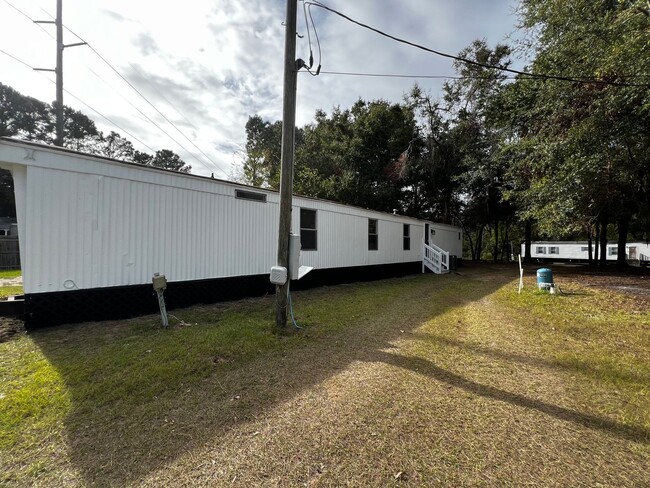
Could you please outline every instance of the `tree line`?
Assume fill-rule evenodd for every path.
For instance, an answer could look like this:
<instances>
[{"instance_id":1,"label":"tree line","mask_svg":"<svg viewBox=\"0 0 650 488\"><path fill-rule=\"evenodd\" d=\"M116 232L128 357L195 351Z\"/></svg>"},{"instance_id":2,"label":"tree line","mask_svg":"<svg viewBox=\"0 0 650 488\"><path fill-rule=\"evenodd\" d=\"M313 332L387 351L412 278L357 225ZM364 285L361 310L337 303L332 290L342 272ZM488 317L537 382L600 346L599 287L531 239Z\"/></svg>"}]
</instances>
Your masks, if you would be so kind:
<instances>
[{"instance_id":1,"label":"tree line","mask_svg":"<svg viewBox=\"0 0 650 488\"><path fill-rule=\"evenodd\" d=\"M106 134L97 129L95 122L79 111L64 105L64 140L63 147L91 154L187 173L191 172L191 166L187 165L176 153L167 149L161 149L152 154L136 150L132 142L113 130ZM14 137L29 141L53 144L56 135L55 130L56 124L55 111L52 105L22 94L10 87L0 83L0 136Z\"/></svg>"},{"instance_id":2,"label":"tree line","mask_svg":"<svg viewBox=\"0 0 650 488\"><path fill-rule=\"evenodd\" d=\"M313 122L296 129L295 191L304 195L459 225L464 229L467 254L474 259L507 259L513 252L512 243L527 242L528 254L532 238L589 240L589 261L605 264L607 240L617 240L619 264L624 264L627 239L646 240L650 238L650 50L650 12L645 0L576 0L569 2L522 0L517 11L523 39L514 45L501 44L491 47L483 40L476 40L460 53L453 66L459 78L446 81L438 98L415 85L399 103L359 99L351 108L334 107L330 114L318 109ZM255 114L246 123L246 150L241 178L254 186L279 187L281 121L268 121ZM513 77L508 70L516 53L525 52L531 60L524 73Z\"/></svg>"}]
</instances>

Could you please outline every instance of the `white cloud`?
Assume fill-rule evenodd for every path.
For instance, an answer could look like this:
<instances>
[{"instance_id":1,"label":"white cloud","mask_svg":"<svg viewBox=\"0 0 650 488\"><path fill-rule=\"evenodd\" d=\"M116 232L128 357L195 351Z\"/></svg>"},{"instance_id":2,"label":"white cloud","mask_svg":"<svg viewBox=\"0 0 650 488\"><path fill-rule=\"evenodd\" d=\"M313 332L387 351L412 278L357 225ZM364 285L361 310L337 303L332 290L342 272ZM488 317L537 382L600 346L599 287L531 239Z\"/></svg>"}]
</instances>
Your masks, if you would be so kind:
<instances>
[{"instance_id":1,"label":"white cloud","mask_svg":"<svg viewBox=\"0 0 650 488\"><path fill-rule=\"evenodd\" d=\"M257 114L276 121L282 113L282 78L285 1L194 0L174 9L153 0L115 0L109 5L99 0L64 0L64 24L90 42L104 57L221 168L217 171L193 146L87 48L78 47L65 50L64 71L66 88L153 148L169 148L179 153L200 174L230 175L236 149L245 143L244 126L249 115ZM444 2L440 0L327 0L326 4L376 28L454 55L476 38L486 38L493 45L513 30L514 17L509 15L515 0ZM312 8L323 52L323 71L340 71L446 75L452 74L451 61L391 41L320 9ZM413 79L344 77L324 74L316 78L299 74L297 124L310 122L316 109L330 110L334 105L348 107L359 98L398 101L413 84ZM5 4L0 2L0 15L5 21L0 37L2 49L37 67L54 67L55 44L51 37ZM26 94L51 102L55 95L52 82L0 54L0 81ZM34 0L28 3L12 0L32 18L47 18L42 9L53 14L53 0ZM105 132L114 128L67 95L64 102L89 114ZM307 36L298 40L298 57L308 58ZM180 147L147 120L138 110L154 120L186 149ZM442 82L419 80L420 85L437 93ZM306 34L300 3L298 33ZM66 32L66 43L77 41ZM203 165L187 153L197 153ZM43 27L54 35L53 25ZM318 56L312 32L314 57Z\"/></svg>"}]
</instances>

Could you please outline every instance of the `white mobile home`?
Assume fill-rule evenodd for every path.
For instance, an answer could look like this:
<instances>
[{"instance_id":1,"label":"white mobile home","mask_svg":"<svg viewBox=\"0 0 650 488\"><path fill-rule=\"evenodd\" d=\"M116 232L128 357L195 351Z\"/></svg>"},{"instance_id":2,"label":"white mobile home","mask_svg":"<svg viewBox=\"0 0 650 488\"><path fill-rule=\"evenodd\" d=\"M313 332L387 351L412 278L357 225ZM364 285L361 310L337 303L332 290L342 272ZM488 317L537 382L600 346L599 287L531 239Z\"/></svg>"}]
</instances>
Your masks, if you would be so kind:
<instances>
[{"instance_id":1,"label":"white mobile home","mask_svg":"<svg viewBox=\"0 0 650 488\"><path fill-rule=\"evenodd\" d=\"M531 257L536 260L542 262L560 261L575 262L588 262L589 243L585 241L537 241L531 243ZM626 259L629 261L638 261L643 264L650 261L650 244L646 242L630 242L626 244ZM618 257L618 247L616 243L608 243L607 248L606 257L608 261L616 261ZM525 244L521 243L521 255L524 256L525 250ZM595 243L592 243L592 256L595 252Z\"/></svg>"},{"instance_id":2,"label":"white mobile home","mask_svg":"<svg viewBox=\"0 0 650 488\"><path fill-rule=\"evenodd\" d=\"M150 282L154 273L164 274L169 281L166 297L169 308L263 294L272 291L268 273L276 261L279 196L277 192L204 177L173 172L82 154L53 147L2 138L0 142L0 166L13 172L27 322L31 325L119 317L152 312L157 308ZM302 238L301 263L316 269L296 285L307 286L377 278L422 271L424 263L442 273L449 270L448 254L462 256L462 235L460 229L393 214L382 213L296 195L293 201L292 230Z\"/></svg>"}]
</instances>

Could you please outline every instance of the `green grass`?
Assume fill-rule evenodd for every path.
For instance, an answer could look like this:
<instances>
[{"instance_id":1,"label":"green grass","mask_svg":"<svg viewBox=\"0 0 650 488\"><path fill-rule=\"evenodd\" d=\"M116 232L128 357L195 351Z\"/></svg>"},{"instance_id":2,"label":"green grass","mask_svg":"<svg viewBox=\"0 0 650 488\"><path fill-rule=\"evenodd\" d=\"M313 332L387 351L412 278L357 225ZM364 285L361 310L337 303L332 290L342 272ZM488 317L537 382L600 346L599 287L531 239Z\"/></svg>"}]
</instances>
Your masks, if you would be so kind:
<instances>
[{"instance_id":1,"label":"green grass","mask_svg":"<svg viewBox=\"0 0 650 488\"><path fill-rule=\"evenodd\" d=\"M0 279L11 279L16 278L22 275L22 271L19 269L15 270L0 270Z\"/></svg>"},{"instance_id":2,"label":"green grass","mask_svg":"<svg viewBox=\"0 0 650 488\"><path fill-rule=\"evenodd\" d=\"M604 472L614 481L621 469L607 464L611 459L625 465L631 480L645 480L635 463L650 461L650 326L647 309L618 294L575 287L582 294L550 296L527 287L520 296L507 272L485 276L469 270L465 276L436 277L431 275L297 292L294 297L296 315L304 330L288 336L273 333L273 297L174 311L169 329L162 329L156 316L120 322L72 325L36 331L0 345L0 485L80 486L85 485L223 485L235 479L240 486L270 485L303 486L309 476L323 476L323 485L391 485L397 472L405 471L416 485L446 484L541 485L587 483L595 486ZM542 467L534 454L548 448L558 464ZM592 437L573 451L577 435ZM590 462L582 465L576 452L583 453ZM498 466L512 466L501 473Z\"/></svg>"},{"instance_id":3,"label":"green grass","mask_svg":"<svg viewBox=\"0 0 650 488\"><path fill-rule=\"evenodd\" d=\"M573 283L580 294L572 295L551 295L547 293L528 290L521 295L516 296L502 289L497 295L497 299L511 318L520 321L521 330L535 347L559 369L569 372L574 381L569 384L575 395L587 399L596 412L609 415L614 411L623 422L629 425L639 424L650 430L650 409L648 405L650 389L650 314L643 302L639 303L632 297L597 289L584 289Z\"/></svg>"},{"instance_id":4,"label":"green grass","mask_svg":"<svg viewBox=\"0 0 650 488\"><path fill-rule=\"evenodd\" d=\"M302 323L312 335L292 334L285 337L274 333L273 299L243 301L220 306L174 311L171 324L168 329L161 328L158 316L117 323L82 324L41 330L0 345L0 355L3 359L0 375L2 401L0 405L0 450L10 452L20 468L4 469L6 481L20 479L33 468L33 463L48 463L47 459L32 459L31 449L44 442L54 446L60 443L64 428L80 429L87 423L99 422L104 425L133 413L143 417L151 416L160 404L171 403L186 390L199 388L207 378L240 369L257 358L281 354L318 338L326 338L329 333L364 322L388 299L418 285L417 281L384 283L379 290L369 285L314 291L308 299L300 304ZM35 470L39 473L51 469L46 466ZM329 298L337 302L335 307L329 306Z\"/></svg>"},{"instance_id":5,"label":"green grass","mask_svg":"<svg viewBox=\"0 0 650 488\"><path fill-rule=\"evenodd\" d=\"M9 296L23 295L23 287L19 285L12 285L10 286L0 286L0 299L3 299Z\"/></svg>"}]
</instances>

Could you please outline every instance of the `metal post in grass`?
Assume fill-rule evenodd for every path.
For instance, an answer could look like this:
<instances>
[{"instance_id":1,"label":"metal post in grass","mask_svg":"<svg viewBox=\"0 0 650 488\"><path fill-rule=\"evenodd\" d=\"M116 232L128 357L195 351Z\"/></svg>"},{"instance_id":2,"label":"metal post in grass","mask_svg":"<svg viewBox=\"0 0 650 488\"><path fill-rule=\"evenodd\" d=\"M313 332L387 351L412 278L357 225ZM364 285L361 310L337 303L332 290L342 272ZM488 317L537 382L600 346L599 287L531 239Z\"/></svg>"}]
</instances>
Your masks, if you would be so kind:
<instances>
[{"instance_id":1,"label":"metal post in grass","mask_svg":"<svg viewBox=\"0 0 650 488\"><path fill-rule=\"evenodd\" d=\"M164 290L166 289L167 283L165 276L158 273L155 273L152 280L153 284L153 287L157 294L162 323L163 328L168 326L168 319L164 297Z\"/></svg>"}]
</instances>

